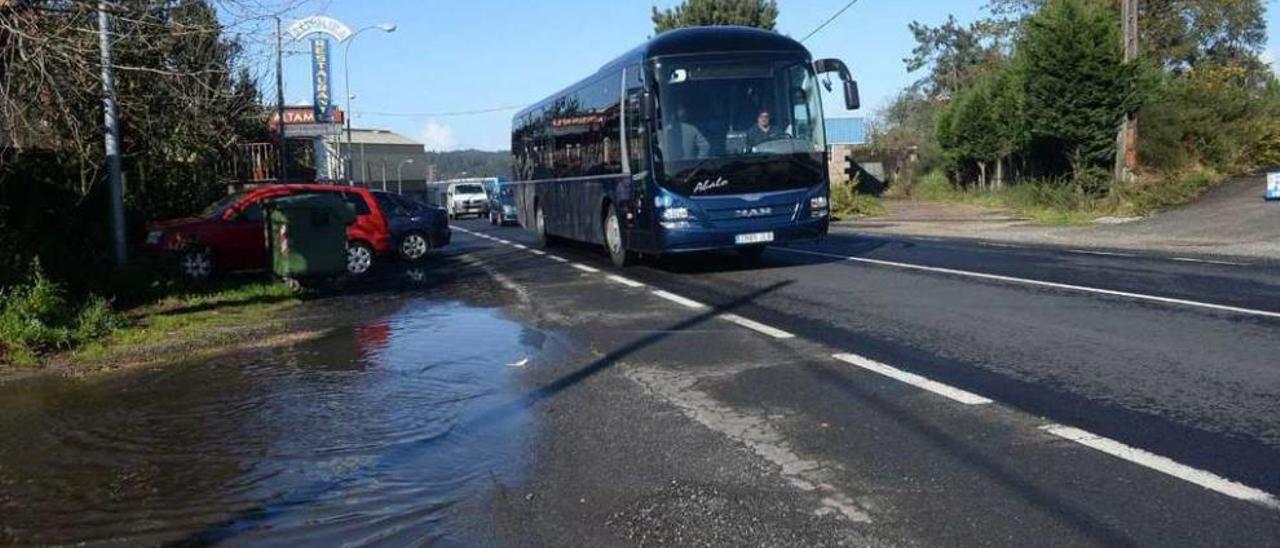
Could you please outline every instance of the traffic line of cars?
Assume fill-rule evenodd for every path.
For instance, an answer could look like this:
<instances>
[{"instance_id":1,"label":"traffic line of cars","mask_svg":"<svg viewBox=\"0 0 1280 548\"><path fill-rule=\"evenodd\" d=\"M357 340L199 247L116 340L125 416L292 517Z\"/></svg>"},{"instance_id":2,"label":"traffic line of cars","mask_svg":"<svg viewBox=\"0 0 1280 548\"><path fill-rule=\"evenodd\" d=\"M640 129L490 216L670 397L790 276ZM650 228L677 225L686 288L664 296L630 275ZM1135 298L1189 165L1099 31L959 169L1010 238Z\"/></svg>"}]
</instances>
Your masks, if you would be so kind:
<instances>
[{"instance_id":1,"label":"traffic line of cars","mask_svg":"<svg viewBox=\"0 0 1280 548\"><path fill-rule=\"evenodd\" d=\"M411 262L422 261L431 250L440 248L450 243L449 213L443 208L427 205L400 195L357 187L320 184L274 184L232 194L215 203L196 216L157 222L148 225L143 251L161 258L174 261L181 275L191 279L206 279L220 272L266 269L269 261L264 222L264 204L270 200L308 194L333 193L351 206L357 218L347 228L346 264L348 273L355 276L365 275L384 259L397 258Z\"/></svg>"}]
</instances>

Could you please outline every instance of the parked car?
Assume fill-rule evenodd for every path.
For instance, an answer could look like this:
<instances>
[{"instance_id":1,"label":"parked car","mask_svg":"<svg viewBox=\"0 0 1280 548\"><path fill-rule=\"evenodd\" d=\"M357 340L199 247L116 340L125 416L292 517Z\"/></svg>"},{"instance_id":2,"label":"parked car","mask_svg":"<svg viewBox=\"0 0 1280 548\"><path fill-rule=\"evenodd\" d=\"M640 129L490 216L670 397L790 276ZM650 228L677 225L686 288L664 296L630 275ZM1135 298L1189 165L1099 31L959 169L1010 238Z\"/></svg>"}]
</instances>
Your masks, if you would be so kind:
<instances>
[{"instance_id":1,"label":"parked car","mask_svg":"<svg viewBox=\"0 0 1280 548\"><path fill-rule=\"evenodd\" d=\"M495 179L487 188L489 199L489 208L488 216L491 224L498 225L516 224L518 220L514 189L511 183Z\"/></svg>"},{"instance_id":2,"label":"parked car","mask_svg":"<svg viewBox=\"0 0 1280 548\"><path fill-rule=\"evenodd\" d=\"M450 217L454 219L464 216L472 216L480 218L488 214L489 199L483 185L488 179L482 178L429 182L427 190L429 203L446 209Z\"/></svg>"},{"instance_id":3,"label":"parked car","mask_svg":"<svg viewBox=\"0 0 1280 548\"><path fill-rule=\"evenodd\" d=\"M428 251L446 246L451 240L451 231L448 221L448 212L443 208L428 205L397 194L378 191L371 192L386 217L393 247L398 250L400 257L411 262L419 261L427 255Z\"/></svg>"},{"instance_id":4,"label":"parked car","mask_svg":"<svg viewBox=\"0 0 1280 548\"><path fill-rule=\"evenodd\" d=\"M266 268L268 261L263 222L263 201L304 193L329 192L336 193L354 207L356 221L347 228L347 270L354 275L363 275L373 267L377 258L393 250L390 224L387 216L370 190L361 188L318 184L278 184L265 186L232 194L211 205L195 217L157 222L149 225L143 250L151 253L176 258L179 272L186 277L197 279L207 278L217 272Z\"/></svg>"}]
</instances>

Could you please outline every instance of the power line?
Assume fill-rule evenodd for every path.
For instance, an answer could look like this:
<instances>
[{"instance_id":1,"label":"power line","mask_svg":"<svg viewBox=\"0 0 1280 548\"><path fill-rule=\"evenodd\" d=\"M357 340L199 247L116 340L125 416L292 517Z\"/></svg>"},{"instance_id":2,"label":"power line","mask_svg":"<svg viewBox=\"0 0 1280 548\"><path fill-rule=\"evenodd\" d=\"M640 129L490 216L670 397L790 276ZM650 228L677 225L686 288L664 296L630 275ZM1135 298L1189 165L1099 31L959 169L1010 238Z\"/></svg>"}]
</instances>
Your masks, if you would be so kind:
<instances>
[{"instance_id":1,"label":"power line","mask_svg":"<svg viewBox=\"0 0 1280 548\"><path fill-rule=\"evenodd\" d=\"M397 117L448 117L474 115L507 111L523 108L527 104L516 104L489 108L460 111L428 112L391 112L369 111L354 111L353 114L374 116Z\"/></svg>"},{"instance_id":2,"label":"power line","mask_svg":"<svg viewBox=\"0 0 1280 548\"><path fill-rule=\"evenodd\" d=\"M851 0L842 8L836 12L816 28L799 41L803 43L811 37L820 31L859 1L857 0Z\"/></svg>"}]
</instances>

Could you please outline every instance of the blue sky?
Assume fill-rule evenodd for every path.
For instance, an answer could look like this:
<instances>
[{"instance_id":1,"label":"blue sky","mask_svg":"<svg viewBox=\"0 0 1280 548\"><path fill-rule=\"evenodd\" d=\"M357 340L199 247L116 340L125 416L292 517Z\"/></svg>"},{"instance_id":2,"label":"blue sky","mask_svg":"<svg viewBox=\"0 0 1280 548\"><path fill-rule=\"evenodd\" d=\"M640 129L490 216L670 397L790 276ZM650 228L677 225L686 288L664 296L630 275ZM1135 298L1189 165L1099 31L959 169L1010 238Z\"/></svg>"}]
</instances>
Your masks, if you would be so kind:
<instances>
[{"instance_id":1,"label":"blue sky","mask_svg":"<svg viewBox=\"0 0 1280 548\"><path fill-rule=\"evenodd\" d=\"M289 14L292 18L321 13L341 20L354 29L386 21L398 25L396 33L364 32L351 46L350 70L356 127L384 127L421 141L431 150L474 148L493 150L508 148L510 111L465 115L440 115L534 102L589 74L599 66L651 36L650 0L548 0L537 2L514 0L312 0ZM914 45L906 25L915 20L936 25L952 13L965 22L979 16L984 0L861 0L805 44L815 57L839 57L847 62L860 83L865 108L857 114L868 116L920 75L907 73L902 61ZM781 0L778 30L795 38L805 36L849 0ZM302 54L285 58L286 102L302 104L310 102L310 59ZM334 98L343 99L341 46L334 48ZM843 112L840 99L833 95L823 98L828 116ZM1273 33L1280 18L1269 1L1268 22ZM658 0L659 8L677 4L675 0ZM1273 37L1271 51L1278 51L1280 42ZM289 49L305 50L305 44L293 44ZM274 93L269 72L264 81Z\"/></svg>"}]
</instances>

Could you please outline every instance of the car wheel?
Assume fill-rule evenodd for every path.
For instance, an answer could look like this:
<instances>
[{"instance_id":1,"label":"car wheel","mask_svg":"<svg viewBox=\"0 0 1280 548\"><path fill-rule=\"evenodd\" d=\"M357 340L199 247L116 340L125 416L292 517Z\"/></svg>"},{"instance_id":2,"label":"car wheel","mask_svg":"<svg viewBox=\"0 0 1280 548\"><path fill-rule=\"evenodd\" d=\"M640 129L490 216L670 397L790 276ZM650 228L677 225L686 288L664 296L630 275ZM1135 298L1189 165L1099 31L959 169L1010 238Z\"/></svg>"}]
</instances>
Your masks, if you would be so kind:
<instances>
[{"instance_id":1,"label":"car wheel","mask_svg":"<svg viewBox=\"0 0 1280 548\"><path fill-rule=\"evenodd\" d=\"M208 247L197 247L183 251L178 259L178 269L182 276L191 280L205 280L211 277L214 271L214 260L212 252Z\"/></svg>"},{"instance_id":2,"label":"car wheel","mask_svg":"<svg viewBox=\"0 0 1280 548\"><path fill-rule=\"evenodd\" d=\"M361 242L349 242L347 248L347 270L349 274L356 276L360 276L367 273L372 269L374 261L374 254L372 249L368 245Z\"/></svg>"},{"instance_id":3,"label":"car wheel","mask_svg":"<svg viewBox=\"0 0 1280 548\"><path fill-rule=\"evenodd\" d=\"M618 217L614 208L609 206L608 211L604 224L605 240L606 250L615 266L621 268L626 266L632 262L632 254L626 250L622 240L620 224Z\"/></svg>"},{"instance_id":4,"label":"car wheel","mask_svg":"<svg viewBox=\"0 0 1280 548\"><path fill-rule=\"evenodd\" d=\"M400 246L400 251L402 258L408 261L413 262L419 261L425 257L430 249L430 245L422 233L418 232L411 232L404 237Z\"/></svg>"}]
</instances>

